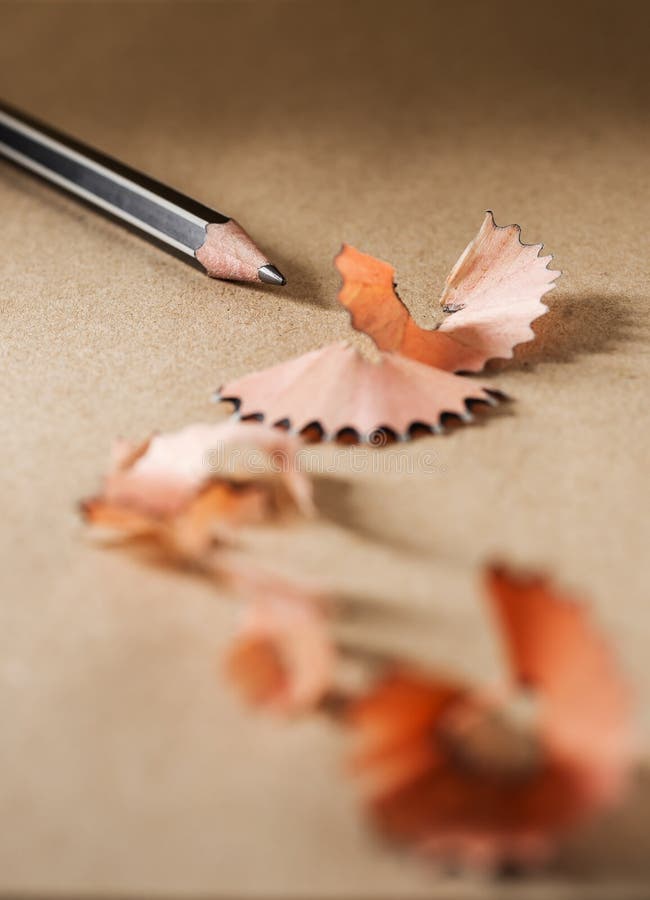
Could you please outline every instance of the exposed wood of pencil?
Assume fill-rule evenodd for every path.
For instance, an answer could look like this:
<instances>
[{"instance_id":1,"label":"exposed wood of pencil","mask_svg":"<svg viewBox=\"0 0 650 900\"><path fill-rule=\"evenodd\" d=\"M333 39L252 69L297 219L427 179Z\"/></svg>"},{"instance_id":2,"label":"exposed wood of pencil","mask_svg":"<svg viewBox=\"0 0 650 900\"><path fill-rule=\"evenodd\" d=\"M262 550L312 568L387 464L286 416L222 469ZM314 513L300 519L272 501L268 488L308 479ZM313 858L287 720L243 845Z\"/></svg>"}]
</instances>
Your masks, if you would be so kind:
<instances>
[{"instance_id":1,"label":"exposed wood of pencil","mask_svg":"<svg viewBox=\"0 0 650 900\"><path fill-rule=\"evenodd\" d=\"M126 225L189 262L203 268L212 277L233 280L285 284L284 278L235 220L72 138L0 102L0 154Z\"/></svg>"}]
</instances>

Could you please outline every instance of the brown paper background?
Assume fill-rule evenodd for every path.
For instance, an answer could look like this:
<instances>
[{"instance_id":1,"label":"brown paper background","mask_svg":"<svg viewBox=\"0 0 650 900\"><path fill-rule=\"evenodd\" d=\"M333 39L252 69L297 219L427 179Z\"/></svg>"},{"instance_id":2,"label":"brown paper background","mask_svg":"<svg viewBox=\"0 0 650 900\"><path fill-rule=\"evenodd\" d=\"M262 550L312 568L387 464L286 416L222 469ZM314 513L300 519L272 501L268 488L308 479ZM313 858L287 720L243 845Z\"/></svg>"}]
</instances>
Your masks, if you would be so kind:
<instances>
[{"instance_id":1,"label":"brown paper background","mask_svg":"<svg viewBox=\"0 0 650 900\"><path fill-rule=\"evenodd\" d=\"M644 896L650 870L650 795L642 777L626 809L571 841L551 870L524 883L498 884L440 874L379 844L367 830L343 768L345 738L317 718L287 726L245 714L216 675L219 654L230 636L235 611L214 588L89 544L75 514L76 500L96 489L111 440L221 415L207 400L220 381L348 335L347 315L335 302L338 278L330 262L343 239L396 265L401 294L421 323L432 323L442 280L490 207L499 223L520 222L525 241L543 241L564 273L535 342L492 379L517 402L481 425L357 459L328 448L309 452L336 472L317 481L322 523L255 535L258 553L290 572L322 574L328 584L387 612L358 616L345 627L359 638L476 676L494 677L501 660L480 601L478 566L492 555L548 570L587 598L616 648L636 693L642 748L648 736L648 549L650 529L647 469L650 83L647 3L332 2L153 3L4 3L0 5L0 83L6 99L234 216L248 228L290 280L283 291L216 283L5 164L0 165L0 285L2 344L3 589L0 634L0 890L65 896L394 897ZM400 475L397 452L414 470Z\"/></svg>"}]
</instances>

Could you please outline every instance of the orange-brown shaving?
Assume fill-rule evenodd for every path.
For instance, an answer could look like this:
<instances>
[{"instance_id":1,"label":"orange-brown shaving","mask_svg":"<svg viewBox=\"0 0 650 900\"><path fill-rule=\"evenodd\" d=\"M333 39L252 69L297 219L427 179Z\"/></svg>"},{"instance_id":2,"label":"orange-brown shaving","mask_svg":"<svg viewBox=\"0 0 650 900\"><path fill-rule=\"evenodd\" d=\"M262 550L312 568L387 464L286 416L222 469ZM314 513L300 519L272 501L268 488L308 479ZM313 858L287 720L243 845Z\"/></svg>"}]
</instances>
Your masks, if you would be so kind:
<instances>
[{"instance_id":1,"label":"orange-brown shaving","mask_svg":"<svg viewBox=\"0 0 650 900\"><path fill-rule=\"evenodd\" d=\"M468 246L449 275L440 302L441 309L450 313L436 330L424 329L417 324L395 291L395 270L389 265L346 244L335 260L344 281L338 299L350 312L353 327L369 335L381 350L395 352L445 371L480 371L489 359L500 357L510 358L515 345L534 339L530 323L548 310L541 300L560 273L547 269L551 256L539 257L542 245L526 245L521 242L519 225L497 227L491 212L487 213L476 237Z\"/></svg>"},{"instance_id":2,"label":"orange-brown shaving","mask_svg":"<svg viewBox=\"0 0 650 900\"><path fill-rule=\"evenodd\" d=\"M610 652L592 626L586 609L542 579L522 577L497 567L487 573L488 592L510 661L510 683L500 695L445 677L404 668L393 671L349 707L348 722L358 742L352 765L362 781L376 823L387 833L434 855L484 866L537 862L549 854L558 836L620 797L630 767L630 719L628 693ZM540 707L533 722L519 721L511 704L524 685Z\"/></svg>"}]
</instances>

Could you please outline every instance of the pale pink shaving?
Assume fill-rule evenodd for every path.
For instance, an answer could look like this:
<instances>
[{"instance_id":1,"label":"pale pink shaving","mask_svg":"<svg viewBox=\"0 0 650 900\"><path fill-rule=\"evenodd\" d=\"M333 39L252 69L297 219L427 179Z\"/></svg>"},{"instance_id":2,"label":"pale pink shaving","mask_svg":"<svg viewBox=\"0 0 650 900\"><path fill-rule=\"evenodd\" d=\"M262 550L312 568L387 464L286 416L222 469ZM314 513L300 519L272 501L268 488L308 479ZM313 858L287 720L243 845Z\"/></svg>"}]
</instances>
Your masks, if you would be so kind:
<instances>
[{"instance_id":1,"label":"pale pink shaving","mask_svg":"<svg viewBox=\"0 0 650 900\"><path fill-rule=\"evenodd\" d=\"M194 424L175 432L154 435L147 444L135 448L120 441L113 455L115 466L106 481L104 499L110 503L126 504L158 514L172 514L182 508L201 487L213 478L225 478L233 482L246 482L277 477L283 484L298 509L306 515L313 513L310 481L296 466L296 454L300 447L299 441L287 434L258 423L245 425L239 422L228 421L215 424Z\"/></svg>"},{"instance_id":2,"label":"pale pink shaving","mask_svg":"<svg viewBox=\"0 0 650 900\"><path fill-rule=\"evenodd\" d=\"M218 567L221 579L232 586L245 602L237 635L226 660L226 671L231 681L242 690L250 702L284 714L295 714L313 708L324 696L332 683L336 653L329 631L329 603L327 597L316 585L287 579L261 568L242 558L229 554L221 556ZM259 660L267 660L270 654L281 673L259 670Z\"/></svg>"},{"instance_id":3,"label":"pale pink shaving","mask_svg":"<svg viewBox=\"0 0 650 900\"><path fill-rule=\"evenodd\" d=\"M494 404L493 390L490 386L430 367L394 353L382 354L378 363L368 360L344 342L330 345L259 372L250 374L222 386L219 393L220 399L240 399L239 415L243 417L261 414L271 426L288 420L292 429L297 432L316 422L330 438L345 429L354 429L361 439L367 439L378 429L385 428L403 436L415 422L436 427L443 413L455 414L466 420L471 419L466 403L469 398Z\"/></svg>"},{"instance_id":4,"label":"pale pink shaving","mask_svg":"<svg viewBox=\"0 0 650 900\"><path fill-rule=\"evenodd\" d=\"M464 347L456 361L455 370L479 371L490 358L512 358L514 347L535 337L530 323L548 311L540 299L554 287L553 281L562 273L547 268L552 256L540 256L543 244L525 245L520 240L521 229L518 225L496 226L492 212L488 212L477 235L466 248L449 275L440 302L444 309L455 313L444 320L438 331L452 337Z\"/></svg>"}]
</instances>

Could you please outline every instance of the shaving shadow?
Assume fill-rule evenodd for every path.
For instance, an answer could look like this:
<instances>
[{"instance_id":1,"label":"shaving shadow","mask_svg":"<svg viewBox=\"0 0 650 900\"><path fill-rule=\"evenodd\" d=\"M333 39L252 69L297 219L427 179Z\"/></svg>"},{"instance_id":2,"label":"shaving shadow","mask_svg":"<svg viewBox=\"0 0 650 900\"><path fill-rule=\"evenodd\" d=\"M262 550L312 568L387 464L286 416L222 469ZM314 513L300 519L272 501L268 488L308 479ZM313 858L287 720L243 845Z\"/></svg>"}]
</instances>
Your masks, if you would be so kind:
<instances>
[{"instance_id":1,"label":"shaving shadow","mask_svg":"<svg viewBox=\"0 0 650 900\"><path fill-rule=\"evenodd\" d=\"M118 551L122 558L128 559L142 569L158 570L173 578L180 583L199 580L210 582L215 586L219 586L219 575L191 560L175 554L161 545L159 541L149 536L135 536L126 540L122 538L104 539L101 543L94 541L86 535L85 547L105 557L107 550Z\"/></svg>"},{"instance_id":2,"label":"shaving shadow","mask_svg":"<svg viewBox=\"0 0 650 900\"><path fill-rule=\"evenodd\" d=\"M426 623L429 628L431 624L430 612L408 606L389 603L382 599L378 599L375 595L344 592L337 594L336 603L338 612L348 626L358 624L369 625L373 623L390 625L395 628L408 626L410 624Z\"/></svg>"},{"instance_id":3,"label":"shaving shadow","mask_svg":"<svg viewBox=\"0 0 650 900\"><path fill-rule=\"evenodd\" d=\"M571 363L583 355L613 352L623 343L638 337L638 319L630 312L630 300L615 294L582 294L574 297L550 296L547 301L549 312L534 322L535 340L517 347L514 360L497 363L494 367L500 369L530 370L542 363Z\"/></svg>"},{"instance_id":4,"label":"shaving shadow","mask_svg":"<svg viewBox=\"0 0 650 900\"><path fill-rule=\"evenodd\" d=\"M550 871L555 875L571 879L573 883L583 879L605 886L610 881L612 886L612 896L616 895L616 887L624 883L628 885L650 885L650 769L645 765L639 772L630 788L626 803L618 810L611 813L592 825L585 828L561 847L555 862L551 864Z\"/></svg>"},{"instance_id":5,"label":"shaving shadow","mask_svg":"<svg viewBox=\"0 0 650 900\"><path fill-rule=\"evenodd\" d=\"M370 542L402 553L413 559L421 558L421 553L414 539L396 534L390 527L390 518L383 516L368 516L354 498L355 485L375 484L379 481L394 485L399 484L398 479L405 476L400 474L386 480L385 475L390 469L390 455L394 450L398 453L404 451L405 443L395 443L381 449L368 447L367 454L384 454L387 465L379 470L384 474L371 481L354 479L353 475L335 475L328 473L326 477L316 478L313 483L314 500L320 516ZM489 407L484 404L474 406L475 420L470 424L463 423L457 416L443 417L445 433L433 435L429 433L413 436L412 441L422 445L423 450L430 449L434 455L439 442L451 439L456 431L468 429L481 429L489 426L492 419L516 415L516 405L507 398L495 407ZM444 476L444 468L437 473L418 472L418 476L426 481ZM412 461L417 473L418 459L415 455Z\"/></svg>"},{"instance_id":6,"label":"shaving shadow","mask_svg":"<svg viewBox=\"0 0 650 900\"><path fill-rule=\"evenodd\" d=\"M314 501L320 517L372 543L415 556L415 554L407 541L396 540L394 536L383 536L379 528L372 527L364 520L353 500L353 483L351 479L338 476L328 475L327 478L316 478L313 483Z\"/></svg>"}]
</instances>

